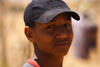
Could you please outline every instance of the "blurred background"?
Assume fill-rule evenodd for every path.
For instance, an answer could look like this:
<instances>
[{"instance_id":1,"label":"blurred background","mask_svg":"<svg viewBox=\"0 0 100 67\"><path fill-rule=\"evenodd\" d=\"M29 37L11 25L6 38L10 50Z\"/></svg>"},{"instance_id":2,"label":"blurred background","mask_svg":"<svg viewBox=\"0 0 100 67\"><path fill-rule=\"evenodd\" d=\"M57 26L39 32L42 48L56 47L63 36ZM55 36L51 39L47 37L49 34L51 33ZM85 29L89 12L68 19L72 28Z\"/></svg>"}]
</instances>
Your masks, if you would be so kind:
<instances>
[{"instance_id":1,"label":"blurred background","mask_svg":"<svg viewBox=\"0 0 100 67\"><path fill-rule=\"evenodd\" d=\"M73 20L73 21L74 39L70 50L68 54L68 55L65 56L64 60L63 67L100 67L100 21L99 17L100 11L100 1L98 0L64 0L69 6L71 9L71 10L75 11L81 16L81 20L79 21L77 21ZM0 0L0 67L22 67L33 54L33 51L34 49L31 43L29 42L24 34L24 27L25 27L23 19L23 15L25 8L31 1L32 0Z\"/></svg>"}]
</instances>

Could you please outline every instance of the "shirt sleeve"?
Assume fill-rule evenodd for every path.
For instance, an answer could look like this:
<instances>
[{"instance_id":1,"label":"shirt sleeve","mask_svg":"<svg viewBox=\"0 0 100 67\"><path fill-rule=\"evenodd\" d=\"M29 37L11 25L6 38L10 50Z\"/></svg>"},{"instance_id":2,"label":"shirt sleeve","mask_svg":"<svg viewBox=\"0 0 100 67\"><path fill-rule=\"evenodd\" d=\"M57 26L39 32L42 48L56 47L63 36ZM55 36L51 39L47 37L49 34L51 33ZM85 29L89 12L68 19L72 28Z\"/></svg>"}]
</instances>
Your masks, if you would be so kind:
<instances>
[{"instance_id":1,"label":"shirt sleeve","mask_svg":"<svg viewBox=\"0 0 100 67\"><path fill-rule=\"evenodd\" d=\"M28 63L27 63L22 66L24 67L36 67L32 65Z\"/></svg>"}]
</instances>

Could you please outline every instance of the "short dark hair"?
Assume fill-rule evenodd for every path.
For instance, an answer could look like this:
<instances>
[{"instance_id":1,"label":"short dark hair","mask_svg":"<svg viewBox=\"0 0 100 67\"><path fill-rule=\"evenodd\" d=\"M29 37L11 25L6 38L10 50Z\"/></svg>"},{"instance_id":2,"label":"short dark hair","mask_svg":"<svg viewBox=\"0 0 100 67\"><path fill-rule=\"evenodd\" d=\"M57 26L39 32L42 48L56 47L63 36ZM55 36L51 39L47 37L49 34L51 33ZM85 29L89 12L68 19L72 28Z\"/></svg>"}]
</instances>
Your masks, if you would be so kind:
<instances>
[{"instance_id":1,"label":"short dark hair","mask_svg":"<svg viewBox=\"0 0 100 67\"><path fill-rule=\"evenodd\" d=\"M27 27L32 28L35 26L35 22L34 21Z\"/></svg>"}]
</instances>

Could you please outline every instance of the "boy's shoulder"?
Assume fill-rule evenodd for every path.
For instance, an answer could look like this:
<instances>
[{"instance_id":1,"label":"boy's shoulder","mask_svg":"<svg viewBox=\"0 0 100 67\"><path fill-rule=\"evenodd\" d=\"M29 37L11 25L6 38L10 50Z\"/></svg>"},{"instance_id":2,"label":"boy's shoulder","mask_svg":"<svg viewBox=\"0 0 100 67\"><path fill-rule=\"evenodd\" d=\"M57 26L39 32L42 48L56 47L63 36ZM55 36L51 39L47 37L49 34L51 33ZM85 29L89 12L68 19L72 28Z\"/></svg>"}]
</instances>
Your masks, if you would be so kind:
<instances>
[{"instance_id":1,"label":"boy's shoulder","mask_svg":"<svg viewBox=\"0 0 100 67\"><path fill-rule=\"evenodd\" d=\"M27 62L27 63L22 66L24 67L36 67L34 66Z\"/></svg>"},{"instance_id":2,"label":"boy's shoulder","mask_svg":"<svg viewBox=\"0 0 100 67\"><path fill-rule=\"evenodd\" d=\"M23 67L41 67L39 65L30 59L29 59L26 64L23 65Z\"/></svg>"}]
</instances>

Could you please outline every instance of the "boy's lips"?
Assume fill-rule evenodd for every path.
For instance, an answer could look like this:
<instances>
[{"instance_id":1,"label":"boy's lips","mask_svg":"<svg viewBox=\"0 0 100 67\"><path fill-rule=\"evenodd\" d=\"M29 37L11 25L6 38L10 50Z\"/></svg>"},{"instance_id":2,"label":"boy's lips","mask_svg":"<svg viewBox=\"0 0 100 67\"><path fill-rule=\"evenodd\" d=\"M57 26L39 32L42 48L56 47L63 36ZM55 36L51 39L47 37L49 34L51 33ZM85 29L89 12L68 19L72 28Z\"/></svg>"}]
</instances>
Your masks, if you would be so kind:
<instances>
[{"instance_id":1,"label":"boy's lips","mask_svg":"<svg viewBox=\"0 0 100 67\"><path fill-rule=\"evenodd\" d=\"M68 41L61 41L63 42L58 42L53 45L56 47L57 47L61 48L66 47L70 45Z\"/></svg>"}]
</instances>

